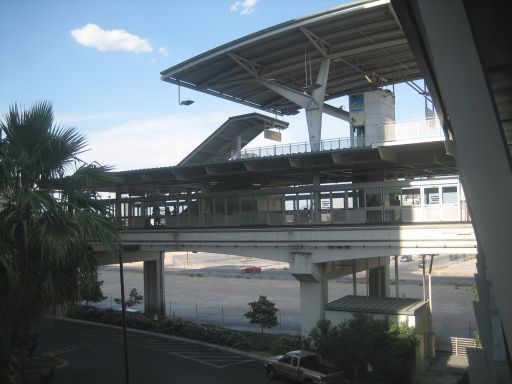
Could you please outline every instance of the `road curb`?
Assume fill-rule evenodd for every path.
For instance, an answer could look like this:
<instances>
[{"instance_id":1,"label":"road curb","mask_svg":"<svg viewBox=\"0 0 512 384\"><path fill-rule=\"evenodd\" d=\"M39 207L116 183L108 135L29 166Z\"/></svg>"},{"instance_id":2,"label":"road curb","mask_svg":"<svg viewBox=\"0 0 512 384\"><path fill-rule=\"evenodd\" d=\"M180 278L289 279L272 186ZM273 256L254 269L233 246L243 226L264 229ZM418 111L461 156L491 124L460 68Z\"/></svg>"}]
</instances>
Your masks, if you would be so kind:
<instances>
[{"instance_id":1,"label":"road curb","mask_svg":"<svg viewBox=\"0 0 512 384\"><path fill-rule=\"evenodd\" d=\"M264 362L266 358L260 355L243 351L233 348L210 343L200 341L177 336L142 330L127 327L128 332L136 333L150 336L154 336L172 340L186 342L198 345L206 346L224 351L238 354L257 360ZM65 317L56 317L48 316L49 319L60 321L65 321L78 324L91 325L119 330L122 330L122 327L113 325Z\"/></svg>"}]
</instances>

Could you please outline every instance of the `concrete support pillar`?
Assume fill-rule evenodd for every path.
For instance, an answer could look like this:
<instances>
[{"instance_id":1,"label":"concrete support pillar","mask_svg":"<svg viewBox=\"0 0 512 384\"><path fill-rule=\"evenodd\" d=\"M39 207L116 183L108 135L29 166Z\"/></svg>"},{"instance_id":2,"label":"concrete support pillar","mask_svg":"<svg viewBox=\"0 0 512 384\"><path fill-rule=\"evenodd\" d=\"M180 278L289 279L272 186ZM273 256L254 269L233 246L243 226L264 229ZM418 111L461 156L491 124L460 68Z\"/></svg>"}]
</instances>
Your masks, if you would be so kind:
<instances>
[{"instance_id":1,"label":"concrete support pillar","mask_svg":"<svg viewBox=\"0 0 512 384\"><path fill-rule=\"evenodd\" d=\"M301 335L307 337L312 329L316 326L317 322L325 318L324 308L327 302L326 295L327 289L326 280L317 282L300 281L300 291L301 313Z\"/></svg>"},{"instance_id":2,"label":"concrete support pillar","mask_svg":"<svg viewBox=\"0 0 512 384\"><path fill-rule=\"evenodd\" d=\"M378 261L379 265L376 267L369 269L368 277L369 291L369 297L376 298L384 298L389 296L390 279L389 276L389 261L383 263L379 257ZM382 259L388 259L387 257Z\"/></svg>"},{"instance_id":3,"label":"concrete support pillar","mask_svg":"<svg viewBox=\"0 0 512 384\"><path fill-rule=\"evenodd\" d=\"M144 289L144 311L148 313L152 313L160 315L165 315L165 303L164 280L164 266L165 252L160 252L156 260L143 261Z\"/></svg>"},{"instance_id":4,"label":"concrete support pillar","mask_svg":"<svg viewBox=\"0 0 512 384\"><path fill-rule=\"evenodd\" d=\"M306 337L316 325L318 321L325 318L325 306L327 302L328 292L326 273L326 263L313 264L311 261L313 255L305 253L294 253L290 255L290 271L295 278L299 281L300 285L301 319L301 335Z\"/></svg>"}]
</instances>

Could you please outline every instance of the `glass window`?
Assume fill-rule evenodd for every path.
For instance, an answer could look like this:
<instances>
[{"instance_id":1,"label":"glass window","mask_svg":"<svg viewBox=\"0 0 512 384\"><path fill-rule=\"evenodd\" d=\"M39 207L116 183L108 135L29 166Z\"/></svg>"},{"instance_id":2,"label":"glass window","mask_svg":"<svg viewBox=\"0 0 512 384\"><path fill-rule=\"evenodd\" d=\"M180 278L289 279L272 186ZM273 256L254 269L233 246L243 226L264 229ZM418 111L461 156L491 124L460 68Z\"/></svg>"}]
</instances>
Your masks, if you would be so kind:
<instances>
[{"instance_id":1,"label":"glass window","mask_svg":"<svg viewBox=\"0 0 512 384\"><path fill-rule=\"evenodd\" d=\"M142 208L140 204L136 203L132 205L132 215L135 216L141 216L142 214Z\"/></svg>"},{"instance_id":2,"label":"glass window","mask_svg":"<svg viewBox=\"0 0 512 384\"><path fill-rule=\"evenodd\" d=\"M179 203L179 214L181 214L187 210L187 202L184 200L180 200Z\"/></svg>"},{"instance_id":3,"label":"glass window","mask_svg":"<svg viewBox=\"0 0 512 384\"><path fill-rule=\"evenodd\" d=\"M330 192L322 192L320 195L320 206L321 210L330 210L331 206Z\"/></svg>"},{"instance_id":4,"label":"glass window","mask_svg":"<svg viewBox=\"0 0 512 384\"><path fill-rule=\"evenodd\" d=\"M251 196L247 196L245 197L241 197L240 201L241 205L241 209L242 213L252 213L252 198Z\"/></svg>"},{"instance_id":5,"label":"glass window","mask_svg":"<svg viewBox=\"0 0 512 384\"><path fill-rule=\"evenodd\" d=\"M268 198L268 205L269 211L274 212L282 212L282 195L269 195Z\"/></svg>"},{"instance_id":6,"label":"glass window","mask_svg":"<svg viewBox=\"0 0 512 384\"><path fill-rule=\"evenodd\" d=\"M267 196L255 196L256 210L258 212L264 212L268 211L268 205Z\"/></svg>"},{"instance_id":7,"label":"glass window","mask_svg":"<svg viewBox=\"0 0 512 384\"><path fill-rule=\"evenodd\" d=\"M333 209L341 209L345 208L345 192L343 191L335 191L337 192L332 192L332 199Z\"/></svg>"},{"instance_id":8,"label":"glass window","mask_svg":"<svg viewBox=\"0 0 512 384\"><path fill-rule=\"evenodd\" d=\"M439 198L439 188L437 187L430 187L424 189L425 204L428 205L433 205L438 204L440 203Z\"/></svg>"},{"instance_id":9,"label":"glass window","mask_svg":"<svg viewBox=\"0 0 512 384\"><path fill-rule=\"evenodd\" d=\"M294 195L285 195L285 210L288 211L295 211L296 209L296 196Z\"/></svg>"},{"instance_id":10,"label":"glass window","mask_svg":"<svg viewBox=\"0 0 512 384\"><path fill-rule=\"evenodd\" d=\"M351 209L355 208L364 207L365 205L364 194L364 190L351 190L349 191L348 192L348 208Z\"/></svg>"},{"instance_id":11,"label":"glass window","mask_svg":"<svg viewBox=\"0 0 512 384\"><path fill-rule=\"evenodd\" d=\"M442 203L445 204L457 204L458 202L457 190L457 186L443 186L442 189Z\"/></svg>"},{"instance_id":12,"label":"glass window","mask_svg":"<svg viewBox=\"0 0 512 384\"><path fill-rule=\"evenodd\" d=\"M405 206L417 206L421 205L421 200L420 189L418 188L403 188L402 191L402 205Z\"/></svg>"},{"instance_id":13,"label":"glass window","mask_svg":"<svg viewBox=\"0 0 512 384\"><path fill-rule=\"evenodd\" d=\"M384 191L384 203L386 207L398 207L401 205L400 192L400 188L385 188Z\"/></svg>"},{"instance_id":14,"label":"glass window","mask_svg":"<svg viewBox=\"0 0 512 384\"><path fill-rule=\"evenodd\" d=\"M205 198L203 199L202 200L202 210L203 214L212 214L212 199L210 198ZM171 210L172 212L172 209Z\"/></svg>"},{"instance_id":15,"label":"glass window","mask_svg":"<svg viewBox=\"0 0 512 384\"><path fill-rule=\"evenodd\" d=\"M280 363L291 364L292 356L290 355L286 355L279 360Z\"/></svg>"},{"instance_id":16,"label":"glass window","mask_svg":"<svg viewBox=\"0 0 512 384\"><path fill-rule=\"evenodd\" d=\"M214 198L215 210L215 214L218 215L223 215L225 214L224 207L224 197L216 197Z\"/></svg>"},{"instance_id":17,"label":"glass window","mask_svg":"<svg viewBox=\"0 0 512 384\"><path fill-rule=\"evenodd\" d=\"M308 210L312 209L312 203L311 194L307 193L308 194L299 194L298 199L298 209L301 210Z\"/></svg>"},{"instance_id":18,"label":"glass window","mask_svg":"<svg viewBox=\"0 0 512 384\"><path fill-rule=\"evenodd\" d=\"M194 199L190 200L190 212L191 214L196 215L198 214L198 203L197 199ZM171 213L169 207L166 207L166 212L165 210L166 215Z\"/></svg>"},{"instance_id":19,"label":"glass window","mask_svg":"<svg viewBox=\"0 0 512 384\"><path fill-rule=\"evenodd\" d=\"M239 201L238 197L234 196L230 196L232 197L227 197L227 213L231 215L234 214L238 214L239 212Z\"/></svg>"},{"instance_id":20,"label":"glass window","mask_svg":"<svg viewBox=\"0 0 512 384\"><path fill-rule=\"evenodd\" d=\"M371 189L366 189L365 192L365 199L366 207L379 207L382 205L381 192L380 188L373 188Z\"/></svg>"}]
</instances>

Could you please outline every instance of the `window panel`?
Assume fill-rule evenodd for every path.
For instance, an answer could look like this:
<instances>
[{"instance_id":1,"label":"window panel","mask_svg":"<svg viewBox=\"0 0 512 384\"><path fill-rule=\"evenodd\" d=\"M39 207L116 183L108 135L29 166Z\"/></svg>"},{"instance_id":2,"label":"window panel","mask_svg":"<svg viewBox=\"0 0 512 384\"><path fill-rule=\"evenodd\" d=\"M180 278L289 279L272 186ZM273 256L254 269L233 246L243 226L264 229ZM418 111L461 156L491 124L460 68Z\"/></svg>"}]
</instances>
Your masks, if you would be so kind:
<instances>
[{"instance_id":1,"label":"window panel","mask_svg":"<svg viewBox=\"0 0 512 384\"><path fill-rule=\"evenodd\" d=\"M427 205L435 205L440 203L439 198L439 188L437 187L430 187L424 189L424 193L425 203Z\"/></svg>"},{"instance_id":2,"label":"window panel","mask_svg":"<svg viewBox=\"0 0 512 384\"><path fill-rule=\"evenodd\" d=\"M457 186L443 186L442 189L442 203L445 204L458 204L458 201Z\"/></svg>"},{"instance_id":3,"label":"window panel","mask_svg":"<svg viewBox=\"0 0 512 384\"><path fill-rule=\"evenodd\" d=\"M421 200L420 189L418 188L403 188L402 191L402 205L405 206L420 206L421 204Z\"/></svg>"}]
</instances>

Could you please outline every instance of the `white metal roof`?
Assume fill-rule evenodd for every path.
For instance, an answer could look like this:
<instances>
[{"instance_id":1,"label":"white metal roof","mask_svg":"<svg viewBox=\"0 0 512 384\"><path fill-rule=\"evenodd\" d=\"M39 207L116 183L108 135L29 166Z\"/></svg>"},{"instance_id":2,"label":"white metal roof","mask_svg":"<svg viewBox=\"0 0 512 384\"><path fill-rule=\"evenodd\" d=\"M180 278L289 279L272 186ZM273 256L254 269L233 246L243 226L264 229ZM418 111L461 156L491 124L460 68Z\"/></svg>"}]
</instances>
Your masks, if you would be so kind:
<instances>
[{"instance_id":1,"label":"white metal roof","mask_svg":"<svg viewBox=\"0 0 512 384\"><path fill-rule=\"evenodd\" d=\"M378 86L420 78L421 74L415 59L393 10L388 0L354 2L353 3L287 22L263 30L215 48L161 72L162 80L273 113L288 115L297 113L300 107L262 84L262 80L283 86L302 93L311 93L311 78L315 79L322 59L326 57L331 60L325 101L345 95L362 92Z\"/></svg>"}]
</instances>

